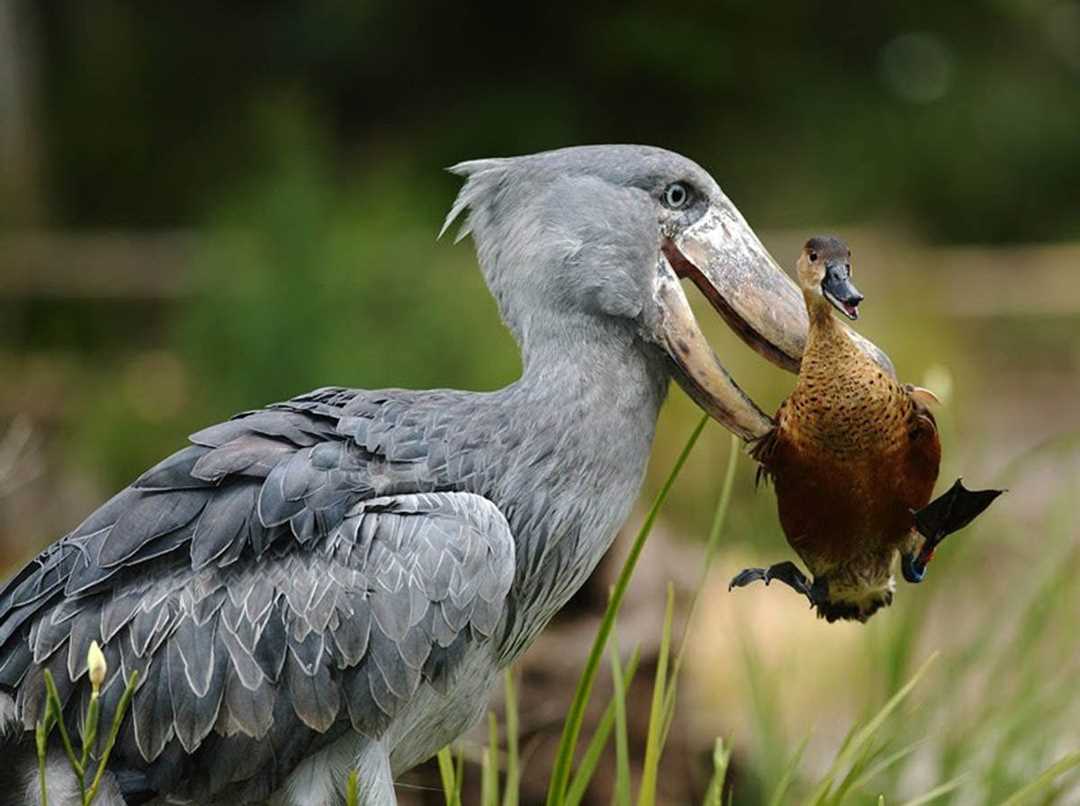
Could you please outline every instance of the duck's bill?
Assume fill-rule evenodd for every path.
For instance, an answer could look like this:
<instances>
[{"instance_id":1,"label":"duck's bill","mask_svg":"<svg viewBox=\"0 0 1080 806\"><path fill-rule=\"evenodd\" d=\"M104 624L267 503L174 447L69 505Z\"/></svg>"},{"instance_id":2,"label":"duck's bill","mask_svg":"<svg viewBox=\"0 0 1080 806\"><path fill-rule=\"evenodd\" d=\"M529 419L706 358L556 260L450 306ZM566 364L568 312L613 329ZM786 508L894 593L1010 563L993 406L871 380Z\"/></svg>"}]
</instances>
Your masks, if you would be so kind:
<instances>
[{"instance_id":1,"label":"duck's bill","mask_svg":"<svg viewBox=\"0 0 1080 806\"><path fill-rule=\"evenodd\" d=\"M824 295L829 302L849 319L853 321L857 320L859 316L857 302L847 301L842 300L826 290Z\"/></svg>"},{"instance_id":2,"label":"duck's bill","mask_svg":"<svg viewBox=\"0 0 1080 806\"><path fill-rule=\"evenodd\" d=\"M821 285L822 292L826 299L838 310L851 320L858 320L858 305L863 301L864 297L852 283L846 267L836 263L831 263L826 266L825 276Z\"/></svg>"},{"instance_id":3,"label":"duck's bill","mask_svg":"<svg viewBox=\"0 0 1080 806\"><path fill-rule=\"evenodd\" d=\"M688 278L709 301L714 309L743 341L774 364L797 373L807 334L808 320L801 290L778 266L734 206L728 204L721 208L712 206L696 223L662 242L662 257L657 275L656 296L661 319L657 336L677 367L675 377L682 387L709 415L747 441L762 436L772 427L771 419L740 389L707 343L693 315L679 279ZM853 332L853 338L885 369L893 374L891 361L875 346Z\"/></svg>"}]
</instances>

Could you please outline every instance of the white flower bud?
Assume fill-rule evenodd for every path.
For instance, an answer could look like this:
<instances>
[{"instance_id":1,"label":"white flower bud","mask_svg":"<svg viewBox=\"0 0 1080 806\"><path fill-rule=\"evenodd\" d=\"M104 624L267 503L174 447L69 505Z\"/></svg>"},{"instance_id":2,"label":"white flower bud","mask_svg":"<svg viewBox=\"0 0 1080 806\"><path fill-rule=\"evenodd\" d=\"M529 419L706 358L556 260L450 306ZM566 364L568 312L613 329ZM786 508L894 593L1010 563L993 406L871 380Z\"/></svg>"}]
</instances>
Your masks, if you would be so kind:
<instances>
[{"instance_id":1,"label":"white flower bud","mask_svg":"<svg viewBox=\"0 0 1080 806\"><path fill-rule=\"evenodd\" d=\"M100 647L96 641L92 641L87 654L89 677L94 694L98 693L107 673L107 662Z\"/></svg>"}]
</instances>

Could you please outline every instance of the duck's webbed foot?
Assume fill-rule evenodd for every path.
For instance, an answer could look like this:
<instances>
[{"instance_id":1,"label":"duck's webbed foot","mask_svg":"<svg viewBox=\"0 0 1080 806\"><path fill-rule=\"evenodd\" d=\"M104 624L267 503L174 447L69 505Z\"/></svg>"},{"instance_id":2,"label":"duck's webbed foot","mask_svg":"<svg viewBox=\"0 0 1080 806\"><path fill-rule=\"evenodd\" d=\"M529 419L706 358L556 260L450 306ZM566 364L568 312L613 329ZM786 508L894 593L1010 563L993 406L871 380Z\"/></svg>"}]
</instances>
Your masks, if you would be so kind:
<instances>
[{"instance_id":1,"label":"duck's webbed foot","mask_svg":"<svg viewBox=\"0 0 1080 806\"><path fill-rule=\"evenodd\" d=\"M729 591L737 587L743 587L757 581L762 581L767 585L774 579L782 582L808 598L812 607L817 605L818 601L817 591L809 578L791 561L784 561L772 565L767 568L748 568L743 570L732 579L729 585Z\"/></svg>"},{"instance_id":2,"label":"duck's webbed foot","mask_svg":"<svg viewBox=\"0 0 1080 806\"><path fill-rule=\"evenodd\" d=\"M984 490L974 491L966 489L959 478L951 488L925 507L914 513L915 527L925 539L922 547L917 554L903 554L901 566L904 578L910 583L918 583L924 579L927 565L932 558L936 548L948 535L965 527L990 506L990 505L1004 490Z\"/></svg>"}]
</instances>

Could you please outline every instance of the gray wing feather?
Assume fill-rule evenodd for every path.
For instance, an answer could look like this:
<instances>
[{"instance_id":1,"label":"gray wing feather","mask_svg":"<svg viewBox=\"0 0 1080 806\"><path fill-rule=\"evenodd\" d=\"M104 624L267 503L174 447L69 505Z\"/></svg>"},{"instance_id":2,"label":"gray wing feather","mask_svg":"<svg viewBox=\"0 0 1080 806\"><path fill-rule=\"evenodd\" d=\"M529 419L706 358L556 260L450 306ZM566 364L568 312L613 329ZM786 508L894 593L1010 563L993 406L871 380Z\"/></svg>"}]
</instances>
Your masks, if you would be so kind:
<instances>
[{"instance_id":1,"label":"gray wing feather","mask_svg":"<svg viewBox=\"0 0 1080 806\"><path fill-rule=\"evenodd\" d=\"M62 699L73 708L87 699L86 650L93 639L102 644L112 673L101 695L114 708L132 671L140 671L139 684L113 758L140 770L148 785L183 789L195 769L212 771L190 779L208 791L241 784L258 771L261 788L270 785L314 745L346 726L377 738L424 680L445 692L470 645L493 637L504 614L514 571L514 544L506 519L489 500L454 488L451 463L474 472L412 408L416 393L359 393L329 388L207 429L192 436L192 445L153 467L0 590L0 690L14 690L18 715L29 729L41 715L42 668L52 668Z\"/></svg>"}]
</instances>

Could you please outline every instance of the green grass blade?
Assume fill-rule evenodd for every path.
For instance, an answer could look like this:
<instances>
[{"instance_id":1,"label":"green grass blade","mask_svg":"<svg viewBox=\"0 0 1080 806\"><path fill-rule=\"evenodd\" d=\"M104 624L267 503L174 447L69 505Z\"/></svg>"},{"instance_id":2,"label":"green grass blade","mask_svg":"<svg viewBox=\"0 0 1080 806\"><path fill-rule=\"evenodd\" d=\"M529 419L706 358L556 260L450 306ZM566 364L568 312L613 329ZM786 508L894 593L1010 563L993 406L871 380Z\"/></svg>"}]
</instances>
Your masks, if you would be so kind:
<instances>
[{"instance_id":1,"label":"green grass blade","mask_svg":"<svg viewBox=\"0 0 1080 806\"><path fill-rule=\"evenodd\" d=\"M455 806L455 794L457 790L454 762L451 750L448 745L438 752L437 758L443 792L446 806Z\"/></svg>"},{"instance_id":2,"label":"green grass blade","mask_svg":"<svg viewBox=\"0 0 1080 806\"><path fill-rule=\"evenodd\" d=\"M615 723L618 698L613 696L596 728L560 806L577 806L582 801L594 774ZM636 673L640 656L639 651L635 649L624 671L626 687L631 683Z\"/></svg>"},{"instance_id":3,"label":"green grass blade","mask_svg":"<svg viewBox=\"0 0 1080 806\"><path fill-rule=\"evenodd\" d=\"M925 674L937 656L935 652L923 664L907 684L894 694L878 712L863 727L854 727L845 740L832 765L809 799L809 803L819 806L833 802L837 793L833 790L834 784L839 778L841 787L846 792L852 778L851 771L864 765L872 756L875 751L874 746L875 735L889 717L907 697ZM844 770L850 770L844 778L839 777Z\"/></svg>"},{"instance_id":4,"label":"green grass blade","mask_svg":"<svg viewBox=\"0 0 1080 806\"><path fill-rule=\"evenodd\" d=\"M465 752L463 747L459 747L456 758L455 769L455 785L453 806L461 806L462 802L462 794L464 775Z\"/></svg>"},{"instance_id":5,"label":"green grass blade","mask_svg":"<svg viewBox=\"0 0 1080 806\"><path fill-rule=\"evenodd\" d=\"M732 433L730 440L728 460L717 504L706 543L701 574L691 599L679 648L670 677L665 705L665 723L661 740L662 745L666 743L671 724L674 718L676 701L677 685L688 645L689 632L693 624L703 588L704 589L730 504L738 460L741 453L741 443L738 437Z\"/></svg>"},{"instance_id":6,"label":"green grass blade","mask_svg":"<svg viewBox=\"0 0 1080 806\"><path fill-rule=\"evenodd\" d=\"M36 726L35 739L38 762L40 797L40 802L41 806L48 806L46 771L47 747L48 728L45 721L39 721Z\"/></svg>"},{"instance_id":7,"label":"green grass blade","mask_svg":"<svg viewBox=\"0 0 1080 806\"><path fill-rule=\"evenodd\" d=\"M857 790L868 784L875 778L910 755L927 740L922 739L886 756L863 772L854 782L853 789Z\"/></svg>"},{"instance_id":8,"label":"green grass blade","mask_svg":"<svg viewBox=\"0 0 1080 806\"><path fill-rule=\"evenodd\" d=\"M1080 751L1076 751L1065 756L1046 769L1032 781L1016 792L1003 802L1000 806L1018 806L1031 802L1033 798L1046 794L1061 776L1074 769L1080 767Z\"/></svg>"},{"instance_id":9,"label":"green grass blade","mask_svg":"<svg viewBox=\"0 0 1080 806\"><path fill-rule=\"evenodd\" d=\"M950 780L932 789L924 794L906 802L901 806L922 806L935 800L957 789L966 779L969 776L965 773Z\"/></svg>"},{"instance_id":10,"label":"green grass blade","mask_svg":"<svg viewBox=\"0 0 1080 806\"><path fill-rule=\"evenodd\" d=\"M676 663L676 669L680 668L687 645L688 633L698 606L701 593L704 588L729 509L739 456L741 452L739 438L733 434L730 440L728 460L723 481L707 539L704 553L702 571L688 610L686 625L681 641Z\"/></svg>"},{"instance_id":11,"label":"green grass blade","mask_svg":"<svg viewBox=\"0 0 1080 806\"><path fill-rule=\"evenodd\" d=\"M346 787L345 800L346 806L358 806L359 785L358 772L355 768L349 772L346 782Z\"/></svg>"},{"instance_id":12,"label":"green grass blade","mask_svg":"<svg viewBox=\"0 0 1080 806\"><path fill-rule=\"evenodd\" d=\"M497 721L494 713L489 711L489 728L488 747L485 752L484 757L485 766L482 782L482 796L481 801L484 806L499 806L499 738Z\"/></svg>"},{"instance_id":13,"label":"green grass blade","mask_svg":"<svg viewBox=\"0 0 1080 806\"><path fill-rule=\"evenodd\" d=\"M856 783L862 778L869 768L884 752L884 745L872 740L862 745L849 768L837 787L830 795L829 800L831 804L842 804L846 802L848 794L856 788Z\"/></svg>"},{"instance_id":14,"label":"green grass blade","mask_svg":"<svg viewBox=\"0 0 1080 806\"><path fill-rule=\"evenodd\" d=\"M738 436L732 434L730 438L728 462L725 471L725 475L721 487L721 492L707 539L704 555L704 571L707 571L715 554L726 518L730 503L738 460L741 450L741 443Z\"/></svg>"},{"instance_id":15,"label":"green grass blade","mask_svg":"<svg viewBox=\"0 0 1080 806\"><path fill-rule=\"evenodd\" d=\"M62 744L72 769L80 783L81 789L84 775L84 771L75 752L64 722L62 710L54 680L50 670L45 669L43 674L46 688L46 708L52 713L61 738Z\"/></svg>"},{"instance_id":16,"label":"green grass blade","mask_svg":"<svg viewBox=\"0 0 1080 806\"><path fill-rule=\"evenodd\" d=\"M608 639L643 547L654 525L660 510L707 422L708 417L702 417L686 443L654 501L638 534L633 543L614 586L613 593L596 635L565 721L549 785L546 802L547 806L558 806L565 796L569 782L574 754L592 689Z\"/></svg>"},{"instance_id":17,"label":"green grass blade","mask_svg":"<svg viewBox=\"0 0 1080 806\"><path fill-rule=\"evenodd\" d=\"M638 806L654 806L656 790L666 717L665 706L667 691L667 679L674 604L674 586L669 582L667 589L667 597L664 622L651 703L649 725L646 741L646 748L638 799Z\"/></svg>"},{"instance_id":18,"label":"green grass blade","mask_svg":"<svg viewBox=\"0 0 1080 806\"><path fill-rule=\"evenodd\" d=\"M810 739L809 732L801 741L796 750L789 759L769 801L769 806L783 806L789 789L798 771Z\"/></svg>"},{"instance_id":19,"label":"green grass blade","mask_svg":"<svg viewBox=\"0 0 1080 806\"><path fill-rule=\"evenodd\" d=\"M506 779L503 799L503 806L518 806L520 783L519 720L517 696L512 668L508 667L504 672L505 688L506 727L507 737Z\"/></svg>"},{"instance_id":20,"label":"green grass blade","mask_svg":"<svg viewBox=\"0 0 1080 806\"><path fill-rule=\"evenodd\" d=\"M481 788L480 803L484 806L497 806L497 789L494 784L493 779L493 773L494 767L491 746L486 746L481 752Z\"/></svg>"},{"instance_id":21,"label":"green grass blade","mask_svg":"<svg viewBox=\"0 0 1080 806\"><path fill-rule=\"evenodd\" d=\"M722 806L722 796L731 754L731 750L726 748L722 738L716 738L713 754L713 773L704 798L703 806Z\"/></svg>"},{"instance_id":22,"label":"green grass blade","mask_svg":"<svg viewBox=\"0 0 1080 806\"><path fill-rule=\"evenodd\" d=\"M610 646L610 657L613 686L613 700L615 720L616 767L614 793L614 803L618 806L630 806L631 790L631 780L629 758L629 741L626 710L626 683L619 658L618 640L614 636ZM631 661L636 664L637 651Z\"/></svg>"}]
</instances>

